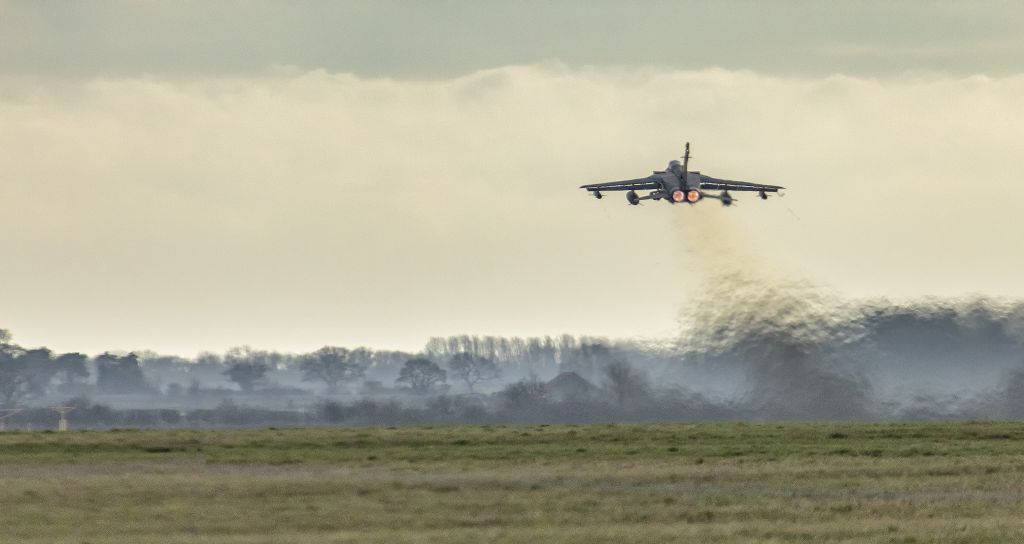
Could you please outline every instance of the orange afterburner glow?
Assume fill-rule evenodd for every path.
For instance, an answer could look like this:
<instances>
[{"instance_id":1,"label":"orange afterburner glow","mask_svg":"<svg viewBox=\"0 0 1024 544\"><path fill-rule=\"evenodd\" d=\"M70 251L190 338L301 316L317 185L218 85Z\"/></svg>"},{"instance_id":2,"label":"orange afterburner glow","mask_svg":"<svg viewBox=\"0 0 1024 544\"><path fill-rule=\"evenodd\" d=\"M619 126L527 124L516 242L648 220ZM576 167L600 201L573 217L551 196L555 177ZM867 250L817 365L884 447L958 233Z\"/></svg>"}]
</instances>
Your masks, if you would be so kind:
<instances>
[{"instance_id":1,"label":"orange afterburner glow","mask_svg":"<svg viewBox=\"0 0 1024 544\"><path fill-rule=\"evenodd\" d=\"M687 199L690 203L694 203L701 199L701 195L699 191L691 190L686 195Z\"/></svg>"},{"instance_id":2,"label":"orange afterburner glow","mask_svg":"<svg viewBox=\"0 0 1024 544\"><path fill-rule=\"evenodd\" d=\"M685 195L682 190L677 190L672 193L672 197L675 202L680 202L684 201L685 197Z\"/></svg>"}]
</instances>

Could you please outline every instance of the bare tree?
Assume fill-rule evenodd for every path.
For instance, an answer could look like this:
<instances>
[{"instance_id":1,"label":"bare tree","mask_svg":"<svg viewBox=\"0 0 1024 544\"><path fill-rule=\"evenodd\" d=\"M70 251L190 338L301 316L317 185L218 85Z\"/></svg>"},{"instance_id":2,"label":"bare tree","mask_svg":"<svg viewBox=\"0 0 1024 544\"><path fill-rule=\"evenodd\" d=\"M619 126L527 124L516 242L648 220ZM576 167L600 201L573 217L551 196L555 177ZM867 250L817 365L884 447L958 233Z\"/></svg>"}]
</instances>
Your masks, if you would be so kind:
<instances>
[{"instance_id":1,"label":"bare tree","mask_svg":"<svg viewBox=\"0 0 1024 544\"><path fill-rule=\"evenodd\" d=\"M234 382L241 388L243 392L252 392L255 388L263 379L269 368L267 364L262 362L244 361L239 361L230 365L228 369L224 371L224 375Z\"/></svg>"},{"instance_id":2,"label":"bare tree","mask_svg":"<svg viewBox=\"0 0 1024 544\"><path fill-rule=\"evenodd\" d=\"M515 411L530 410L534 410L546 404L549 400L547 388L544 383L534 380L523 380L518 382L510 384L503 389L499 395L505 408Z\"/></svg>"},{"instance_id":3,"label":"bare tree","mask_svg":"<svg viewBox=\"0 0 1024 544\"><path fill-rule=\"evenodd\" d=\"M574 372L589 380L594 380L602 369L615 359L610 348L602 342L582 342L577 346L563 348L561 364L561 370ZM568 345L568 339L563 342Z\"/></svg>"},{"instance_id":4,"label":"bare tree","mask_svg":"<svg viewBox=\"0 0 1024 544\"><path fill-rule=\"evenodd\" d=\"M340 383L352 381L363 376L365 372L365 368L355 360L350 350L340 347L326 346L317 351L302 357L300 361L300 369L304 372L304 381L322 381L326 383L329 392L336 392Z\"/></svg>"},{"instance_id":5,"label":"bare tree","mask_svg":"<svg viewBox=\"0 0 1024 544\"><path fill-rule=\"evenodd\" d=\"M222 373L235 383L245 392L251 392L261 383L268 371L275 367L281 359L280 354L256 349L249 346L242 346L229 349L223 357L223 361L229 368Z\"/></svg>"},{"instance_id":6,"label":"bare tree","mask_svg":"<svg viewBox=\"0 0 1024 544\"><path fill-rule=\"evenodd\" d=\"M236 362L246 362L261 363L265 365L271 370L286 362L287 357L277 352L256 349L246 345L231 348L223 355L223 362L230 365Z\"/></svg>"},{"instance_id":7,"label":"bare tree","mask_svg":"<svg viewBox=\"0 0 1024 544\"><path fill-rule=\"evenodd\" d=\"M604 372L606 380L606 387L615 398L620 408L624 408L627 402L645 396L648 390L648 386L645 377L634 369L626 362L618 360L610 363L604 368Z\"/></svg>"},{"instance_id":8,"label":"bare tree","mask_svg":"<svg viewBox=\"0 0 1024 544\"><path fill-rule=\"evenodd\" d=\"M401 370L399 377L396 381L400 383L406 383L415 392L422 393L427 391L432 388L435 384L446 381L447 373L431 360L424 358L414 358L407 361Z\"/></svg>"},{"instance_id":9,"label":"bare tree","mask_svg":"<svg viewBox=\"0 0 1024 544\"><path fill-rule=\"evenodd\" d=\"M494 380L501 376L501 372L492 359L465 352L454 354L448 364L449 371L453 377L466 383L471 393L475 392L475 386L479 383Z\"/></svg>"}]
</instances>

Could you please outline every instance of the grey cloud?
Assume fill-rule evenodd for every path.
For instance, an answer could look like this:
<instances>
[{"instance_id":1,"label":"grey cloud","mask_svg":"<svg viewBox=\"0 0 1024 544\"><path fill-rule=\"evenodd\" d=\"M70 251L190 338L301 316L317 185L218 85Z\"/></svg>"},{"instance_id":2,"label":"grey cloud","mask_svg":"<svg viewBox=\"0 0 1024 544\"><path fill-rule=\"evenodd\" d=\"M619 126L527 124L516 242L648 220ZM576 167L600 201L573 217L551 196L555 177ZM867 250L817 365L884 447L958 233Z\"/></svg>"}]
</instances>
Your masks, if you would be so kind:
<instances>
[{"instance_id":1,"label":"grey cloud","mask_svg":"<svg viewBox=\"0 0 1024 544\"><path fill-rule=\"evenodd\" d=\"M1024 24L1024 7L1014 2L963 3L905 2L820 3L678 2L404 2L48 2L10 1L0 4L0 72L80 76L250 74L281 66L408 78L448 77L497 66L559 60L571 66L662 66L674 69L693 69L714 66L800 75L820 75L833 73L880 74L908 71L1004 74L1018 70L1024 47L1019 31Z\"/></svg>"}]
</instances>

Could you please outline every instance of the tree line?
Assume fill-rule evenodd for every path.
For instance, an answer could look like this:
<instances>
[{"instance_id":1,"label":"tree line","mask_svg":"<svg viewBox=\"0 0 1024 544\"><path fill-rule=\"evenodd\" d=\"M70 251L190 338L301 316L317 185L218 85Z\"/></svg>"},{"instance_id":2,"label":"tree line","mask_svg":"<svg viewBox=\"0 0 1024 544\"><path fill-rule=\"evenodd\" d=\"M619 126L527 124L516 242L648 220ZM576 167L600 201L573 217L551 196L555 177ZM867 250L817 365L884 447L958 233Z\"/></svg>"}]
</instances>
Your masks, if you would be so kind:
<instances>
[{"instance_id":1,"label":"tree line","mask_svg":"<svg viewBox=\"0 0 1024 544\"><path fill-rule=\"evenodd\" d=\"M272 387L272 376L298 375L301 381L319 388L328 396L339 394L355 384L374 384L392 391L423 395L455 389L472 395L500 380L535 379L565 371L573 371L592 379L616 356L609 347L595 340L567 336L529 339L464 336L431 339L422 353L413 353L327 346L309 353L291 354L256 349L246 346L233 348L222 354L204 352L193 358L160 355L149 352L114 353L107 352L91 357L82 353L57 353L47 348L25 348L15 343L8 331L0 329L0 407L21 405L48 394L75 395L103 395L164 393L177 395L200 392L212 382L223 380L233 385L242 393L252 393ZM164 388L159 382L163 376L174 376ZM187 384L181 376L191 377Z\"/></svg>"}]
</instances>

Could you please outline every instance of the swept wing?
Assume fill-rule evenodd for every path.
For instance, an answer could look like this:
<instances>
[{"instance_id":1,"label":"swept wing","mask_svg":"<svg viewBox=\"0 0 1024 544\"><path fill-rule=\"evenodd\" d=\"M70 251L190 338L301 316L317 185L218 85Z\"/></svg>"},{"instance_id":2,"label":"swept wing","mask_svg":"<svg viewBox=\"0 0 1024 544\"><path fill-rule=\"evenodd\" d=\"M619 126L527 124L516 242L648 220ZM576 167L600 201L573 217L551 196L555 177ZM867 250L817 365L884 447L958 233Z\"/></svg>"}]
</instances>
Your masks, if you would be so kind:
<instances>
[{"instance_id":1,"label":"swept wing","mask_svg":"<svg viewBox=\"0 0 1024 544\"><path fill-rule=\"evenodd\" d=\"M732 191L738 191L777 192L781 189L786 189L782 186L768 185L738 181L719 179L708 176L700 175L700 189Z\"/></svg>"},{"instance_id":2,"label":"swept wing","mask_svg":"<svg viewBox=\"0 0 1024 544\"><path fill-rule=\"evenodd\" d=\"M580 186L582 188L592 191L625 191L632 190L636 191L645 190L656 190L662 188L661 179L658 175L653 175L645 178L589 184Z\"/></svg>"}]
</instances>

